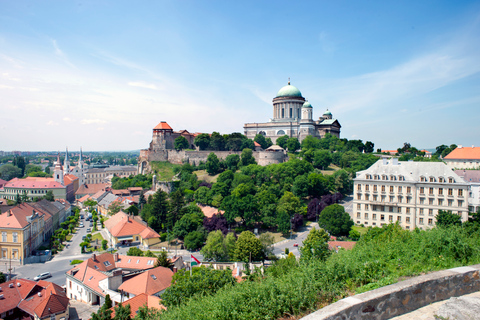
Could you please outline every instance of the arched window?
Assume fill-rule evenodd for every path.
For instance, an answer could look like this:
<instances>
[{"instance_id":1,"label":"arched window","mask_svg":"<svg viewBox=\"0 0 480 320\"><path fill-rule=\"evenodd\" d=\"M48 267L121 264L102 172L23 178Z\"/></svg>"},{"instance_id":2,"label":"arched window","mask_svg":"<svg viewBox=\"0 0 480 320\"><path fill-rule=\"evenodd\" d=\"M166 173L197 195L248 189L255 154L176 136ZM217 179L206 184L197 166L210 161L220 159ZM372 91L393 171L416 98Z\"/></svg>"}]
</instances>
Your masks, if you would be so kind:
<instances>
[{"instance_id":1,"label":"arched window","mask_svg":"<svg viewBox=\"0 0 480 320\"><path fill-rule=\"evenodd\" d=\"M279 130L277 133L277 135L285 135L285 131L283 130Z\"/></svg>"},{"instance_id":2,"label":"arched window","mask_svg":"<svg viewBox=\"0 0 480 320\"><path fill-rule=\"evenodd\" d=\"M266 136L266 135L265 131L261 131L258 133L264 136Z\"/></svg>"}]
</instances>

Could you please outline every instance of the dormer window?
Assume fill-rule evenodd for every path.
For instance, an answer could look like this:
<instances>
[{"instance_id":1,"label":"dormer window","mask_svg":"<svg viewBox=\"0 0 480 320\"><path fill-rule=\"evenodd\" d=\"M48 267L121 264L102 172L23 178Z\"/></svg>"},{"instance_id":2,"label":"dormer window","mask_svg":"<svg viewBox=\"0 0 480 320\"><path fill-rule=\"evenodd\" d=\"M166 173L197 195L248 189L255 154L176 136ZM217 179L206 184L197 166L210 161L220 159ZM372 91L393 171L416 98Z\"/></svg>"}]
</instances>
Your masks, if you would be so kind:
<instances>
[{"instance_id":1,"label":"dormer window","mask_svg":"<svg viewBox=\"0 0 480 320\"><path fill-rule=\"evenodd\" d=\"M423 176L421 176L420 179L421 182L426 182L426 178Z\"/></svg>"},{"instance_id":2,"label":"dormer window","mask_svg":"<svg viewBox=\"0 0 480 320\"><path fill-rule=\"evenodd\" d=\"M106 267L110 266L111 264L109 261L105 261L104 264Z\"/></svg>"},{"instance_id":3,"label":"dormer window","mask_svg":"<svg viewBox=\"0 0 480 320\"><path fill-rule=\"evenodd\" d=\"M449 183L454 183L455 182L453 178L450 177L448 180Z\"/></svg>"},{"instance_id":4,"label":"dormer window","mask_svg":"<svg viewBox=\"0 0 480 320\"><path fill-rule=\"evenodd\" d=\"M430 177L429 180L429 182L436 182L436 181L434 177Z\"/></svg>"},{"instance_id":5,"label":"dormer window","mask_svg":"<svg viewBox=\"0 0 480 320\"><path fill-rule=\"evenodd\" d=\"M442 177L440 177L438 178L440 183L443 183L444 182L444 178Z\"/></svg>"}]
</instances>

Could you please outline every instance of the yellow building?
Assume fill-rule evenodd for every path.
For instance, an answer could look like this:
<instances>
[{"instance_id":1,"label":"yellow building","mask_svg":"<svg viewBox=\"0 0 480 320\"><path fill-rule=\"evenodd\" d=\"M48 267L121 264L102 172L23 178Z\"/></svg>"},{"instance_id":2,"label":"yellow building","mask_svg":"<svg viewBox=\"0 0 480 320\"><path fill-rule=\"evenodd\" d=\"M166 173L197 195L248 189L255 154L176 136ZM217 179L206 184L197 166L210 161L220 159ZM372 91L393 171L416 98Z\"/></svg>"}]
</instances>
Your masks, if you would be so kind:
<instances>
[{"instance_id":1,"label":"yellow building","mask_svg":"<svg viewBox=\"0 0 480 320\"><path fill-rule=\"evenodd\" d=\"M13 208L0 215L0 264L6 262L10 262L15 265L22 264L25 258L30 256L33 250L37 249L45 240L45 219L52 218L28 204L24 203Z\"/></svg>"},{"instance_id":2,"label":"yellow building","mask_svg":"<svg viewBox=\"0 0 480 320\"><path fill-rule=\"evenodd\" d=\"M146 225L140 217L136 216L130 216L124 212L120 211L105 222L105 226L112 246L116 246L117 244L128 243L137 243L142 245L146 248L151 247L150 246L160 242L160 235L152 229Z\"/></svg>"}]
</instances>

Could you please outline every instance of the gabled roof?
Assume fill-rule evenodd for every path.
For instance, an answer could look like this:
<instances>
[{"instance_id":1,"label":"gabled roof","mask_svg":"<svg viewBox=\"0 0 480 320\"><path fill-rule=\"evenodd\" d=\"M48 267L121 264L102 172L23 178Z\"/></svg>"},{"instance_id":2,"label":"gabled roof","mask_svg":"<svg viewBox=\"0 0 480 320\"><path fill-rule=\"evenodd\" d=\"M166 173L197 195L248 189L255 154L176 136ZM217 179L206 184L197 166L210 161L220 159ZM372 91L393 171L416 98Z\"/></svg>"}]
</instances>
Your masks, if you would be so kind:
<instances>
[{"instance_id":1,"label":"gabled roof","mask_svg":"<svg viewBox=\"0 0 480 320\"><path fill-rule=\"evenodd\" d=\"M110 191L101 190L99 191L90 197L94 200L98 202L104 198L109 192Z\"/></svg>"},{"instance_id":2,"label":"gabled roof","mask_svg":"<svg viewBox=\"0 0 480 320\"><path fill-rule=\"evenodd\" d=\"M480 181L480 170L455 170L454 172L463 178L465 182L470 183L479 183Z\"/></svg>"},{"instance_id":3,"label":"gabled roof","mask_svg":"<svg viewBox=\"0 0 480 320\"><path fill-rule=\"evenodd\" d=\"M29 177L23 179L15 178L7 182L4 187L7 188L21 188L28 189L47 188L51 189L60 188L66 188L52 178Z\"/></svg>"},{"instance_id":4,"label":"gabled roof","mask_svg":"<svg viewBox=\"0 0 480 320\"><path fill-rule=\"evenodd\" d=\"M197 205L202 211L205 217L211 218L214 215L219 214L223 215L224 213L224 211L220 210L217 208L200 204L197 204Z\"/></svg>"},{"instance_id":5,"label":"gabled roof","mask_svg":"<svg viewBox=\"0 0 480 320\"><path fill-rule=\"evenodd\" d=\"M107 193L98 203L98 205L103 207L107 209L108 209L109 205L113 202L119 199L118 198L116 195L115 195L111 193Z\"/></svg>"},{"instance_id":6,"label":"gabled roof","mask_svg":"<svg viewBox=\"0 0 480 320\"><path fill-rule=\"evenodd\" d=\"M459 159L460 160L480 160L480 147L461 147L459 146L451 152L446 156L445 155L444 159L449 160Z\"/></svg>"},{"instance_id":7,"label":"gabled roof","mask_svg":"<svg viewBox=\"0 0 480 320\"><path fill-rule=\"evenodd\" d=\"M65 176L64 174L64 184L67 185L72 183L76 180L79 180L79 178L74 175L70 174L66 174Z\"/></svg>"},{"instance_id":8,"label":"gabled roof","mask_svg":"<svg viewBox=\"0 0 480 320\"><path fill-rule=\"evenodd\" d=\"M41 216L46 214L44 212L35 208L29 204L25 203L22 203L5 212L0 215L0 228L11 228L18 229L26 227L30 222L27 221L27 217L31 216L34 211Z\"/></svg>"},{"instance_id":9,"label":"gabled roof","mask_svg":"<svg viewBox=\"0 0 480 320\"><path fill-rule=\"evenodd\" d=\"M77 191L76 190L76 195L84 195L86 194L93 195L99 191L104 191L111 186L109 184L105 183L99 183L97 184L87 184L81 185Z\"/></svg>"},{"instance_id":10,"label":"gabled roof","mask_svg":"<svg viewBox=\"0 0 480 320\"><path fill-rule=\"evenodd\" d=\"M154 126L154 130L173 130L165 121L161 121L155 128Z\"/></svg>"},{"instance_id":11,"label":"gabled roof","mask_svg":"<svg viewBox=\"0 0 480 320\"><path fill-rule=\"evenodd\" d=\"M140 235L144 239L152 238L156 238L160 237L160 235L141 221L141 218L137 216L131 217L124 212L120 211L105 222L105 226L113 237L122 237L136 235Z\"/></svg>"},{"instance_id":12,"label":"gabled roof","mask_svg":"<svg viewBox=\"0 0 480 320\"><path fill-rule=\"evenodd\" d=\"M88 195L85 195L79 199L77 201L81 203L85 202L87 200L92 198L92 196L91 196L87 194Z\"/></svg>"},{"instance_id":13,"label":"gabled roof","mask_svg":"<svg viewBox=\"0 0 480 320\"><path fill-rule=\"evenodd\" d=\"M123 306L130 305L131 314L130 315L132 319L137 315L137 312L140 307L146 306L149 308L153 308L159 310L166 310L166 308L160 303L161 299L159 297L150 295L143 294L139 294L123 303ZM110 317L115 318L115 311L113 306L111 309L113 311Z\"/></svg>"},{"instance_id":14,"label":"gabled roof","mask_svg":"<svg viewBox=\"0 0 480 320\"><path fill-rule=\"evenodd\" d=\"M318 124L321 125L332 125L337 124L340 128L341 126L337 119L326 119L322 121Z\"/></svg>"},{"instance_id":15,"label":"gabled roof","mask_svg":"<svg viewBox=\"0 0 480 320\"><path fill-rule=\"evenodd\" d=\"M51 202L45 199L43 199L39 201L31 204L33 206L39 210L43 210L53 216L59 214L59 213L64 207L61 203L57 202Z\"/></svg>"},{"instance_id":16,"label":"gabled roof","mask_svg":"<svg viewBox=\"0 0 480 320\"><path fill-rule=\"evenodd\" d=\"M170 286L172 281L173 273L169 268L161 267L161 266L146 271L126 281L120 285L119 290L123 290L126 292L136 295L144 293L148 295L153 295L158 293L164 290Z\"/></svg>"}]
</instances>

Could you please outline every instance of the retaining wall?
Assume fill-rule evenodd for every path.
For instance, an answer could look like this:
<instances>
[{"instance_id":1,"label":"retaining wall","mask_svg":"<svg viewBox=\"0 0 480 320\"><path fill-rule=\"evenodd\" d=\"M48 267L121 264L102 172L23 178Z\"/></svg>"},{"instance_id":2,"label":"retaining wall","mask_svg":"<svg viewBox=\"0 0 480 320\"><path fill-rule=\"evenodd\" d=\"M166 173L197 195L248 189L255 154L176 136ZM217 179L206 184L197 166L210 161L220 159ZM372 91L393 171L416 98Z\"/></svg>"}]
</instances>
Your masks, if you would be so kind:
<instances>
[{"instance_id":1,"label":"retaining wall","mask_svg":"<svg viewBox=\"0 0 480 320\"><path fill-rule=\"evenodd\" d=\"M432 303L475 292L480 290L480 278L479 274L480 268L480 264L471 266L455 268L441 271L413 278L364 293L348 297L321 309L301 319L304 320L318 320L375 319L380 320L387 319L407 313Z\"/></svg>"}]
</instances>

